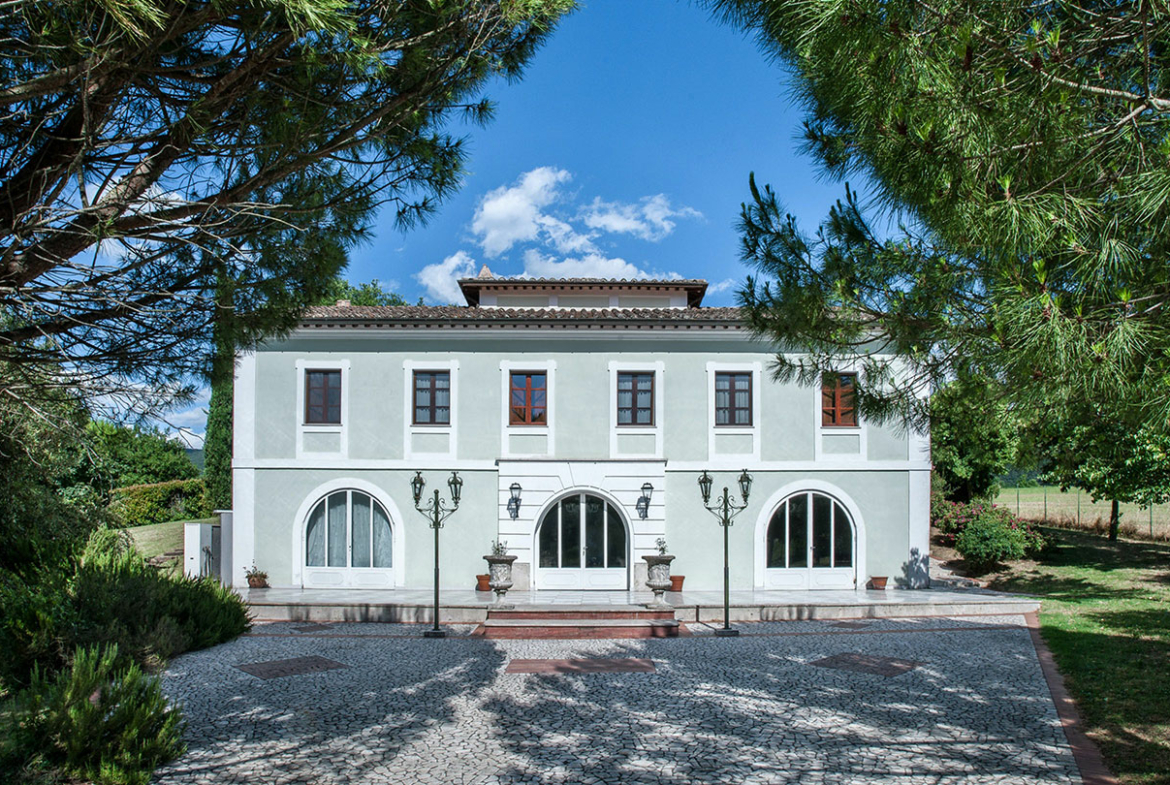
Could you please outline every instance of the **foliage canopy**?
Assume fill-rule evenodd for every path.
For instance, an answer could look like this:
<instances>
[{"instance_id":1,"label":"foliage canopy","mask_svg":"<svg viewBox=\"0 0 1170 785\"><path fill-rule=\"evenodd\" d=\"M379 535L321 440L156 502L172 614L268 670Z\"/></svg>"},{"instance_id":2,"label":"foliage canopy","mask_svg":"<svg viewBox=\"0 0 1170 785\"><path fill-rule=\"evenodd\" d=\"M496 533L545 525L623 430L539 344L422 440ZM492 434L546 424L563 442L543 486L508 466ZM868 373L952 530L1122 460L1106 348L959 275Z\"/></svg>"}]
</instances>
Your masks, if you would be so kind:
<instances>
[{"instance_id":1,"label":"foliage canopy","mask_svg":"<svg viewBox=\"0 0 1170 785\"><path fill-rule=\"evenodd\" d=\"M244 344L289 325L299 309L319 295L344 265L348 248L363 238L378 207L389 203L403 226L417 222L458 185L464 154L459 140L443 129L455 110L482 122L491 112L479 93L491 77L514 78L572 0L187 0L79 0L40 2L20 1L0 5L0 361L20 369L45 362L64 363L71 384L92 401L113 392L140 402L150 391L172 401L189 378L206 374L219 278L234 283L235 341ZM42 387L6 377L0 393L32 402Z\"/></svg>"},{"instance_id":2,"label":"foliage canopy","mask_svg":"<svg viewBox=\"0 0 1170 785\"><path fill-rule=\"evenodd\" d=\"M1170 95L1165 78L1170 46L1170 9L1164 3L1009 0L707 0L726 19L755 33L766 51L796 71L795 93L806 108L805 145L834 178L862 172L876 182L877 207L905 223L893 232L879 230L850 190L812 237L802 232L771 189L752 186L752 199L742 208L743 257L762 271L741 292L755 329L786 344L811 348L801 362L780 362L780 374L814 381L845 353L864 363L859 406L872 416L926 413L917 391L963 372L995 378L1019 409L1039 410L1056 392L1130 411L1126 415L1164 426L1170 409L1170 267ZM913 372L899 383L866 354L877 346L906 357Z\"/></svg>"}]
</instances>

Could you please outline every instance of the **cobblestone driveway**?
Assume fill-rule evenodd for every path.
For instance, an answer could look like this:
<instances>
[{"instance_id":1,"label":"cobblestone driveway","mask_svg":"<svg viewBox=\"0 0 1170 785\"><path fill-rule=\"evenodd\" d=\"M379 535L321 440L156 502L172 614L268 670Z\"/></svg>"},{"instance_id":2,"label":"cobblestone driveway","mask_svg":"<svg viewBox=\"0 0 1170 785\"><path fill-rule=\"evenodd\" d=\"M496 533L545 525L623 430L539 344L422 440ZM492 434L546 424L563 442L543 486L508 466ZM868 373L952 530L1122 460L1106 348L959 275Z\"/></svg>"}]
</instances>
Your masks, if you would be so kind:
<instances>
[{"instance_id":1,"label":"cobblestone driveway","mask_svg":"<svg viewBox=\"0 0 1170 785\"><path fill-rule=\"evenodd\" d=\"M163 678L166 691L185 705L189 752L157 775L162 783L786 783L1055 783L1080 781L1021 616L972 620L884 620L854 630L820 622L739 625L745 634L736 640L708 636L644 641L488 641L472 638L437 640L418 639L419 626L336 624L323 631L293 632L294 625L264 625L256 635L176 659ZM653 659L654 673L505 674L509 659L632 657ZM311 655L336 660L348 668L263 680L234 666ZM810 665L821 658L850 653L914 661L918 668L890 677Z\"/></svg>"}]
</instances>

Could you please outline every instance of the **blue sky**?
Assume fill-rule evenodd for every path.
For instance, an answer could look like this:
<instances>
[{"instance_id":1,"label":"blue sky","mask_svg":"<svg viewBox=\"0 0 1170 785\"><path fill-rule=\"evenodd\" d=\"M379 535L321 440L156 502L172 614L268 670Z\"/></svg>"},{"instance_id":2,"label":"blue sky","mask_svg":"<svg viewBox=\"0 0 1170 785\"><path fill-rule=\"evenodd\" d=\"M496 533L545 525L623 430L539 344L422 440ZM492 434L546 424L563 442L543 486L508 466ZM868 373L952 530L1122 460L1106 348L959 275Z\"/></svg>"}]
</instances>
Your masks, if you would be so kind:
<instances>
[{"instance_id":1,"label":"blue sky","mask_svg":"<svg viewBox=\"0 0 1170 785\"><path fill-rule=\"evenodd\" d=\"M791 98L787 74L742 33L716 22L705 9L677 0L580 0L579 9L562 23L531 62L521 82L492 84L486 93L496 104L495 119L485 127L453 125L451 131L466 138L468 161L463 188L444 203L426 225L404 233L396 230L391 209L378 217L372 240L354 250L346 276L355 283L376 279L410 299L438 303L458 301L454 279L475 272L485 263L498 275L682 276L712 282L705 305L733 305L735 287L750 271L739 261L736 223L750 173L774 187L789 210L810 233L844 192L842 184L824 180L811 157L800 152L801 111ZM171 423L202 434L206 401L170 418Z\"/></svg>"},{"instance_id":2,"label":"blue sky","mask_svg":"<svg viewBox=\"0 0 1170 785\"><path fill-rule=\"evenodd\" d=\"M374 241L355 250L347 276L355 282L378 278L413 301L443 302L457 297L452 279L485 263L496 273L559 276L579 274L671 274L709 279L714 288L708 304L732 304L733 288L749 271L739 262L735 224L751 170L778 190L788 208L811 230L843 192L841 184L822 181L811 158L799 152L801 110L792 104L783 68L767 60L744 34L714 21L706 10L677 0L582 0L579 10L565 19L517 84L496 83L487 92L496 104L496 119L484 128L453 128L467 139L468 173L462 190L444 204L427 226L403 234L394 228L391 214L381 216Z\"/></svg>"}]
</instances>

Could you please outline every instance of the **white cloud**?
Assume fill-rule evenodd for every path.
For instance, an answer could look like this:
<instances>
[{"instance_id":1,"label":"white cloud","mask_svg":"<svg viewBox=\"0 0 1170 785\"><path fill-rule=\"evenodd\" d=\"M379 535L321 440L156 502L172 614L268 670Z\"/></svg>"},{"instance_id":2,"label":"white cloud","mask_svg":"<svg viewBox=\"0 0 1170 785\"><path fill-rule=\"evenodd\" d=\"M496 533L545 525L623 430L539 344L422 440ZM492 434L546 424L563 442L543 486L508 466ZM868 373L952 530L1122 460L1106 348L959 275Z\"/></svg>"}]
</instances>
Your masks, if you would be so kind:
<instances>
[{"instance_id":1,"label":"white cloud","mask_svg":"<svg viewBox=\"0 0 1170 785\"><path fill-rule=\"evenodd\" d=\"M625 278L680 278L676 272L648 272L600 247L597 239L610 235L626 235L655 243L673 233L679 219L702 219L702 214L687 206L673 206L665 193L645 197L635 203L608 202L598 197L582 209L577 203L575 194L560 189L573 178L566 170L545 165L521 174L514 183L493 189L480 199L469 228L485 256L494 259L514 249L523 250L524 276L551 278L580 277ZM462 297L455 280L475 275L476 263L468 253L460 250L439 263L426 266L414 277L425 287L429 302L460 302Z\"/></svg>"},{"instance_id":2,"label":"white cloud","mask_svg":"<svg viewBox=\"0 0 1170 785\"><path fill-rule=\"evenodd\" d=\"M181 429L177 432L168 434L168 438L181 444L188 449L195 449L200 450L204 448L205 444L205 434L199 433L186 429Z\"/></svg>"},{"instance_id":3,"label":"white cloud","mask_svg":"<svg viewBox=\"0 0 1170 785\"><path fill-rule=\"evenodd\" d=\"M476 272L476 261L467 253L461 250L445 258L442 262L425 266L414 278L425 288L428 300L442 304L452 304L461 302L463 298L457 282L461 278L473 277Z\"/></svg>"},{"instance_id":4,"label":"white cloud","mask_svg":"<svg viewBox=\"0 0 1170 785\"><path fill-rule=\"evenodd\" d=\"M534 241L545 227L543 209L560 197L556 187L572 178L567 171L551 167L539 167L520 176L514 185L500 187L488 193L481 201L474 215L471 227L486 255L493 258L512 248L517 242ZM571 227L563 226L571 232Z\"/></svg>"},{"instance_id":5,"label":"white cloud","mask_svg":"<svg viewBox=\"0 0 1170 785\"><path fill-rule=\"evenodd\" d=\"M535 250L531 249L524 253L524 267L525 275L541 278L593 278L647 278L647 274L634 265L621 258L610 258L598 253L591 253L579 258L567 258L559 261L550 256L546 256Z\"/></svg>"},{"instance_id":6,"label":"white cloud","mask_svg":"<svg viewBox=\"0 0 1170 785\"><path fill-rule=\"evenodd\" d=\"M672 233L677 224L671 218L702 218L702 213L689 207L673 207L665 194L659 194L641 199L637 204L604 201L599 196L582 212L582 219L589 228L611 233L630 234L644 240L655 242L663 239Z\"/></svg>"},{"instance_id":7,"label":"white cloud","mask_svg":"<svg viewBox=\"0 0 1170 785\"><path fill-rule=\"evenodd\" d=\"M203 387L197 391L191 402L182 409L154 418L161 429L165 431L168 439L175 441L191 449L202 449L203 445L211 393L210 387Z\"/></svg>"},{"instance_id":8,"label":"white cloud","mask_svg":"<svg viewBox=\"0 0 1170 785\"><path fill-rule=\"evenodd\" d=\"M709 285L706 291L706 295L714 295L733 290L740 282L737 278L728 278L719 282Z\"/></svg>"},{"instance_id":9,"label":"white cloud","mask_svg":"<svg viewBox=\"0 0 1170 785\"><path fill-rule=\"evenodd\" d=\"M596 247L593 242L594 234L580 234L569 224L551 216L543 215L539 219L540 227L544 231L546 244L551 244L558 252L566 254L588 252L596 252Z\"/></svg>"}]
</instances>

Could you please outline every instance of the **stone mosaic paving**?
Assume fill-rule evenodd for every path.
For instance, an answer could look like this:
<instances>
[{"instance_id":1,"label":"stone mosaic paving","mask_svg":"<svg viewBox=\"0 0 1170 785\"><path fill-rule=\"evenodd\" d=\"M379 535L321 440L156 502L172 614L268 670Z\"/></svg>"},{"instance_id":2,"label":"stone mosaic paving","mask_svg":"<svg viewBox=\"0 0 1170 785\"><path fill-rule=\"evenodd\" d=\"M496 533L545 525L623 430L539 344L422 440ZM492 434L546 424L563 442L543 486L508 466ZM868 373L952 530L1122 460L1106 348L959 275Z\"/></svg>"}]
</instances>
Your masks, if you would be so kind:
<instances>
[{"instance_id":1,"label":"stone mosaic paving","mask_svg":"<svg viewBox=\"0 0 1170 785\"><path fill-rule=\"evenodd\" d=\"M319 656L305 656L260 662L241 664L235 666L240 670L261 679L270 679L304 675L336 669L350 667L342 663Z\"/></svg>"},{"instance_id":2,"label":"stone mosaic paving","mask_svg":"<svg viewBox=\"0 0 1170 785\"><path fill-rule=\"evenodd\" d=\"M398 625L330 624L330 632L244 637L220 647L179 657L163 676L166 691L186 706L188 753L157 774L164 785L258 783L509 783L923 783L1059 783L1079 781L1023 619L1014 617L957 620L881 620L858 632L832 627L823 621L737 625L745 634L732 640L709 637L633 641L425 639L380 630ZM644 657L656 665L654 673L510 674L504 670L512 659L569 659ZM263 682L236 669L238 664L305 656L323 656L351 667ZM890 679L810 664L844 652L914 661L919 667Z\"/></svg>"},{"instance_id":3,"label":"stone mosaic paving","mask_svg":"<svg viewBox=\"0 0 1170 785\"><path fill-rule=\"evenodd\" d=\"M900 675L916 668L919 663L895 658L878 656L849 652L834 655L815 661L809 664L819 667L833 668L889 678Z\"/></svg>"}]
</instances>

